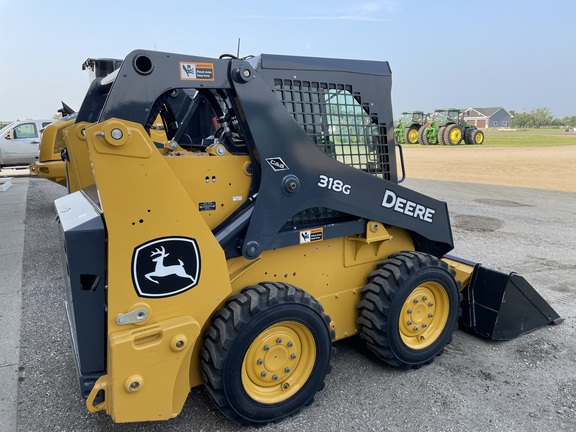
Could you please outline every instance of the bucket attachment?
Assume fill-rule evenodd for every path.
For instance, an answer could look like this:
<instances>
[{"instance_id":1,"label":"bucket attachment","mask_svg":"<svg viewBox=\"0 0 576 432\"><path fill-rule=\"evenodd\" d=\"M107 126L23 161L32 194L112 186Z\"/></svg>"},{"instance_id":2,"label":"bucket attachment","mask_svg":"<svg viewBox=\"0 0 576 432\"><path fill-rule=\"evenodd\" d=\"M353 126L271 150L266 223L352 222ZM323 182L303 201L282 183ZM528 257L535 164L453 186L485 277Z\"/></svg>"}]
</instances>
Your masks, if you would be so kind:
<instances>
[{"instance_id":1,"label":"bucket attachment","mask_svg":"<svg viewBox=\"0 0 576 432\"><path fill-rule=\"evenodd\" d=\"M462 314L460 320L460 328L469 332L494 340L509 340L548 324L559 324L564 320L556 312L523 277L515 273L505 273L488 269L477 263L474 269L469 286L463 291Z\"/></svg>"}]
</instances>

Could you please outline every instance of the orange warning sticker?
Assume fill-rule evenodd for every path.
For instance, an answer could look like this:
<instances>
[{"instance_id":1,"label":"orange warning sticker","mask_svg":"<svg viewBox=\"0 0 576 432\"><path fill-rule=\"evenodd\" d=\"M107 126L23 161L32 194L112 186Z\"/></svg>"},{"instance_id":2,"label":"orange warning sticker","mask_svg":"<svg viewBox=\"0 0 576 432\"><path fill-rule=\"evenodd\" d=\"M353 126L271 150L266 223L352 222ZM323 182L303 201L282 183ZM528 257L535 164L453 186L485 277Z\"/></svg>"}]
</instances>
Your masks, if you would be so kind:
<instances>
[{"instance_id":1,"label":"orange warning sticker","mask_svg":"<svg viewBox=\"0 0 576 432\"><path fill-rule=\"evenodd\" d=\"M323 239L323 228L315 228L313 229L300 231L299 234L299 240L300 244L310 243L315 242L322 241Z\"/></svg>"},{"instance_id":2,"label":"orange warning sticker","mask_svg":"<svg viewBox=\"0 0 576 432\"><path fill-rule=\"evenodd\" d=\"M183 62L179 62L180 68L180 74L181 80L195 80L210 81L214 81L214 63L205 63Z\"/></svg>"}]
</instances>

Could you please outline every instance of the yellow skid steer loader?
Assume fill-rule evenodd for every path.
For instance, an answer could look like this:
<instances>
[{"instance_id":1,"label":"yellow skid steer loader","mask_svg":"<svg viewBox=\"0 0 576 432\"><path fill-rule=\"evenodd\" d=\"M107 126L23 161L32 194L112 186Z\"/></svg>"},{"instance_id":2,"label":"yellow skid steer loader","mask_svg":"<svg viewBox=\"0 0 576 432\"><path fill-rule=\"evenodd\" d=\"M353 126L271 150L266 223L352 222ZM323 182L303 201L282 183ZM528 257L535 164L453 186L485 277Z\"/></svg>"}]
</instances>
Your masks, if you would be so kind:
<instances>
[{"instance_id":1,"label":"yellow skid steer loader","mask_svg":"<svg viewBox=\"0 0 576 432\"><path fill-rule=\"evenodd\" d=\"M461 327L490 339L508 339L562 319L520 275L502 273L445 254L454 247L447 204L401 186L393 134L390 69L387 62L263 55L243 60L228 55L217 59L141 50L132 52L112 75L94 80L73 125L64 129L68 181L76 191L56 201L66 272L66 307L81 390L90 412L104 410L117 422L164 420L178 415L191 388L203 384L222 413L239 424L262 424L281 420L311 403L330 369L333 341L359 334L378 359L405 370L428 364L444 351L460 319ZM167 141L156 142L149 133L158 115L162 119Z\"/></svg>"}]
</instances>

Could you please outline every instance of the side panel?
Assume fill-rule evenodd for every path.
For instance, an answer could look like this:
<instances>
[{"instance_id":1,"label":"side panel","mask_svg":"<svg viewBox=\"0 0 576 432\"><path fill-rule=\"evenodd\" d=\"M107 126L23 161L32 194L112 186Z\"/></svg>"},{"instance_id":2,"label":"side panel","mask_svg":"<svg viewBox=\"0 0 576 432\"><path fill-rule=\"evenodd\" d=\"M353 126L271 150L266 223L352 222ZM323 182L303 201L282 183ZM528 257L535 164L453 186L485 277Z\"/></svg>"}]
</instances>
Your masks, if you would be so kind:
<instances>
[{"instance_id":1,"label":"side panel","mask_svg":"<svg viewBox=\"0 0 576 432\"><path fill-rule=\"evenodd\" d=\"M61 229L61 251L63 255L65 288L65 304L82 396L87 397L97 378L106 373L106 300L105 277L105 232L101 216L80 191L58 199L55 203Z\"/></svg>"},{"instance_id":2,"label":"side panel","mask_svg":"<svg viewBox=\"0 0 576 432\"><path fill-rule=\"evenodd\" d=\"M198 210L198 204L193 202L141 125L112 120L86 128L86 139L107 231L108 337L110 352L108 357L107 396L107 410L113 417L128 421L136 421L141 417L125 418L122 413L145 413L145 418L153 417L158 420L176 415L181 409L190 388L190 380L186 366L196 342L196 325L202 327L217 307L232 292L224 253ZM127 331L140 328L181 328L181 330L155 332L151 335L152 339L140 339L141 347L147 347L154 341L149 352L164 351L171 362L159 368L142 361L140 353L145 352L114 341L122 341ZM186 336L186 341L180 347L187 355L176 354L170 347L172 338L180 334ZM142 384L137 392L126 391L126 383L133 375L140 377ZM145 310L145 318L133 324L123 324L134 310ZM158 404L158 400L170 400L170 409ZM174 385L175 370L181 369L187 372L178 374L177 386ZM175 326L169 323L174 319L180 319L182 323Z\"/></svg>"},{"instance_id":3,"label":"side panel","mask_svg":"<svg viewBox=\"0 0 576 432\"><path fill-rule=\"evenodd\" d=\"M376 269L377 263L392 254L404 250L414 250L410 236L403 230L392 228L385 230L381 226L380 231L386 234L383 240L371 241L363 235L336 238L328 240L307 243L264 252L255 260L247 260L241 257L228 262L234 293L247 286L265 281L281 281L303 289L319 300L332 321L331 326L335 333L335 340L351 336L357 333L357 313L356 306L360 298L360 289L366 285L368 275Z\"/></svg>"}]
</instances>

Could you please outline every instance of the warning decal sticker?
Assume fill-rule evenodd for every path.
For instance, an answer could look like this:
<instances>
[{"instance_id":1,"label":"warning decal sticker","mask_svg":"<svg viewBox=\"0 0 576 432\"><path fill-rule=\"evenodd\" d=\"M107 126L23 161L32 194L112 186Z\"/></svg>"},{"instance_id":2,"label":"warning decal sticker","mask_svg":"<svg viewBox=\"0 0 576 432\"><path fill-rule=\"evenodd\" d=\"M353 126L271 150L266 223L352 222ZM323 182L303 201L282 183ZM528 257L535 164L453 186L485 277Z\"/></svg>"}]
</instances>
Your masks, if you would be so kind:
<instances>
[{"instance_id":1,"label":"warning decal sticker","mask_svg":"<svg viewBox=\"0 0 576 432\"><path fill-rule=\"evenodd\" d=\"M214 67L213 63L202 63L180 62L180 74L181 80L193 80L214 81Z\"/></svg>"},{"instance_id":2,"label":"warning decal sticker","mask_svg":"<svg viewBox=\"0 0 576 432\"><path fill-rule=\"evenodd\" d=\"M323 228L314 228L316 229L304 230L299 232L299 243L302 244L315 242L322 241L323 239Z\"/></svg>"}]
</instances>

